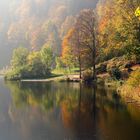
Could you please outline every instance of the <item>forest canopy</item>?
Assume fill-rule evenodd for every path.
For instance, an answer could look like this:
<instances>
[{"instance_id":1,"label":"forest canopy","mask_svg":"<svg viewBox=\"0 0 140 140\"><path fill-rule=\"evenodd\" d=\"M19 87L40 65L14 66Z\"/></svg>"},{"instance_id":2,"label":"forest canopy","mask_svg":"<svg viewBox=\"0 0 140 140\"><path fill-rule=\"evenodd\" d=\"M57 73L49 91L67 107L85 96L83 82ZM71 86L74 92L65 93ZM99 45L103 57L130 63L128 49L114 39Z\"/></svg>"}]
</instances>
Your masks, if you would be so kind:
<instances>
[{"instance_id":1,"label":"forest canopy","mask_svg":"<svg viewBox=\"0 0 140 140\"><path fill-rule=\"evenodd\" d=\"M95 8L96 6L97 0L76 0L78 1L72 0L6 0L0 2L0 50L2 53L0 57L0 67L6 66L9 63L13 49L18 47L21 46L25 47L29 49L33 49L37 50L41 48L47 41L52 46L54 51L59 55L60 53L61 45L61 41L64 36L69 28L71 27L74 21L74 18L79 11L85 8ZM6 56L4 55L3 54L8 54Z\"/></svg>"},{"instance_id":2,"label":"forest canopy","mask_svg":"<svg viewBox=\"0 0 140 140\"><path fill-rule=\"evenodd\" d=\"M54 0L22 0L20 1L14 0L10 4L10 18L8 18L8 24L1 29L6 34L5 38L7 46L1 45L4 47L16 48L16 51L20 51L21 55L25 50L29 52L26 59L26 68L21 69L21 67L18 69L17 74L19 70L23 72L27 67L30 72L34 73L32 70L36 71L35 73L39 73L38 71L42 69L41 77L55 69L59 67L65 69L80 68L80 73L84 70L93 68L93 73L95 73L96 65L102 62L107 61L115 57L121 57L125 56L127 59L131 59L137 62L140 58L140 20L139 18L140 10L139 6L140 4L139 0L79 0L75 2L74 0L62 0L58 1ZM15 61L16 57L12 57L11 64L11 68L17 69L13 62ZM37 65L41 67L37 70L36 67ZM15 56L15 50L12 55ZM22 46L22 49L19 47Z\"/></svg>"}]
</instances>

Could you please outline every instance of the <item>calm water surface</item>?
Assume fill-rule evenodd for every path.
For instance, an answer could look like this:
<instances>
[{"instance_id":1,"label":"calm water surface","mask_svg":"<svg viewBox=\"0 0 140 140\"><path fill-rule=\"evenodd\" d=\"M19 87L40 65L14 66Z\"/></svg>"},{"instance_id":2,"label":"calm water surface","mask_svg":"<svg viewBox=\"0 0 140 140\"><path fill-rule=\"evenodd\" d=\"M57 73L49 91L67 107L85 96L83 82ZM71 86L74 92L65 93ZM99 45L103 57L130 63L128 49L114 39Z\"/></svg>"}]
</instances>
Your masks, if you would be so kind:
<instances>
[{"instance_id":1,"label":"calm water surface","mask_svg":"<svg viewBox=\"0 0 140 140\"><path fill-rule=\"evenodd\" d=\"M104 87L100 86L96 88L89 87L81 85L77 83L33 83L5 82L0 78L0 140L140 140L140 113L139 109L131 105L127 105L122 102L120 97L118 97L113 89L108 89Z\"/></svg>"}]
</instances>

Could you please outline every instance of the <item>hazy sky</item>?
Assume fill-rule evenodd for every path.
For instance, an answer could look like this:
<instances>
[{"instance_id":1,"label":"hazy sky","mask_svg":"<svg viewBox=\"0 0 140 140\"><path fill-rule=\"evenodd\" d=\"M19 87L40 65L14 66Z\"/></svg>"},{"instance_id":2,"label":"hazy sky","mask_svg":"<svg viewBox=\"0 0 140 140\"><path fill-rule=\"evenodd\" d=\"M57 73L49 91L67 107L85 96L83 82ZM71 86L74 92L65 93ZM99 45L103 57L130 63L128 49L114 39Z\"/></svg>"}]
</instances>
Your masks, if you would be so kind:
<instances>
[{"instance_id":1,"label":"hazy sky","mask_svg":"<svg viewBox=\"0 0 140 140\"><path fill-rule=\"evenodd\" d=\"M8 9L9 4L10 0L0 0L0 11L6 11L6 9Z\"/></svg>"},{"instance_id":2,"label":"hazy sky","mask_svg":"<svg viewBox=\"0 0 140 140\"><path fill-rule=\"evenodd\" d=\"M3 10L5 10L8 8L9 4L12 0L0 0L0 11ZM5 9L5 8L6 8L6 9Z\"/></svg>"},{"instance_id":3,"label":"hazy sky","mask_svg":"<svg viewBox=\"0 0 140 140\"><path fill-rule=\"evenodd\" d=\"M15 4L16 1L16 3L21 1L23 0L0 0L0 15L1 15L8 12L11 6Z\"/></svg>"},{"instance_id":4,"label":"hazy sky","mask_svg":"<svg viewBox=\"0 0 140 140\"><path fill-rule=\"evenodd\" d=\"M4 17L9 11L10 4L12 0L0 0L0 15Z\"/></svg>"}]
</instances>

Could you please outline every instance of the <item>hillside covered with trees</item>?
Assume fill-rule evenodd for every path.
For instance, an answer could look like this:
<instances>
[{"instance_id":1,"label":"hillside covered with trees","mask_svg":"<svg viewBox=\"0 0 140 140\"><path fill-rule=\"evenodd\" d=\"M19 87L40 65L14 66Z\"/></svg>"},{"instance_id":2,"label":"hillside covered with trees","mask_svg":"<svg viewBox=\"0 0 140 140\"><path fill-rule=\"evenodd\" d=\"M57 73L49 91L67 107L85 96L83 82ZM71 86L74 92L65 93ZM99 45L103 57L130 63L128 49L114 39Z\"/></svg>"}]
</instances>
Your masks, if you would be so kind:
<instances>
[{"instance_id":1,"label":"hillside covered with trees","mask_svg":"<svg viewBox=\"0 0 140 140\"><path fill-rule=\"evenodd\" d=\"M61 46L61 42L68 29L71 27L74 22L75 15L76 16L79 12L79 11L85 8L95 8L96 6L97 0L79 0L75 2L74 0L59 0L61 1L55 0L7 0L1 3L0 7L1 5L0 16L0 52L1 50L2 54L0 57L4 61L1 60L0 66L2 69L2 67L7 65L11 58L12 50L20 46L27 48L30 50L37 50L41 48L46 43L51 45L55 54L60 56ZM3 54L7 54L6 56L4 55Z\"/></svg>"},{"instance_id":2,"label":"hillside covered with trees","mask_svg":"<svg viewBox=\"0 0 140 140\"><path fill-rule=\"evenodd\" d=\"M74 0L62 0L58 1L54 0L46 1L48 0L32 0L28 1L24 0L18 3L14 2L10 11L16 13L12 16L8 26L7 35L8 42L12 46L16 46L16 49L14 49L10 67L6 75L6 79L16 80L37 78L37 79L50 77L52 75L52 71L56 71L71 72L74 68L79 72L79 76L85 81L91 81L103 77L103 79L112 80L126 80L133 75L132 71L139 77L140 73L139 69L140 59L140 4L139 0L101 0L97 1L89 0L80 0L75 2ZM140 82L136 82L138 87ZM130 86L134 86L130 84Z\"/></svg>"}]
</instances>

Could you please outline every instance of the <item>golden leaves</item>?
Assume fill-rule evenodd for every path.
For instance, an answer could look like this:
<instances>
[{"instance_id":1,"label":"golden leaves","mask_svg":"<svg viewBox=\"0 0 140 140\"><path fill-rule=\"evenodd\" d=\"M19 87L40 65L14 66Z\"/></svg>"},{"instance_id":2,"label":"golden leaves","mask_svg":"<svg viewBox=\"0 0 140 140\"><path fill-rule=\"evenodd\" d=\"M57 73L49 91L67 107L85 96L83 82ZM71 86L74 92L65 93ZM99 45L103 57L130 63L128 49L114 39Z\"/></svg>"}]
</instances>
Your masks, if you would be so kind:
<instances>
[{"instance_id":1,"label":"golden leaves","mask_svg":"<svg viewBox=\"0 0 140 140\"><path fill-rule=\"evenodd\" d=\"M138 7L135 12L135 15L138 17L140 17L140 7Z\"/></svg>"}]
</instances>

